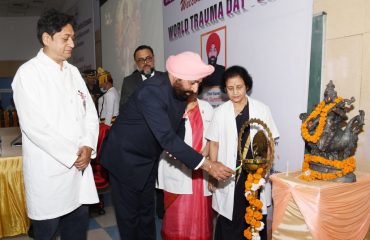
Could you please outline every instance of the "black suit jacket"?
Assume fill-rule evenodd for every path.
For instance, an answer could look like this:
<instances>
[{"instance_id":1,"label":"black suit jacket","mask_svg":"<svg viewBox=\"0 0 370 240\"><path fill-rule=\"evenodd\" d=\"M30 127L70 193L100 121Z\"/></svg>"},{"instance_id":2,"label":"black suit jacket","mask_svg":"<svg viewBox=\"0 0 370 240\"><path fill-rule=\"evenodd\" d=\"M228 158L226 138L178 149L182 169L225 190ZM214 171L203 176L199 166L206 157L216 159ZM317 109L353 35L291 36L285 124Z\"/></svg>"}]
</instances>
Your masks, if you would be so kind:
<instances>
[{"instance_id":1,"label":"black suit jacket","mask_svg":"<svg viewBox=\"0 0 370 240\"><path fill-rule=\"evenodd\" d=\"M131 96L125 106L122 113L118 117L109 132L102 150L101 161L104 167L122 183L136 190L143 189L148 180L152 181L156 178L158 163L160 155L164 149L181 161L192 170L199 164L203 157L184 142L176 133L180 126L186 105L186 102L177 99L167 74L162 74L151 78L145 81Z\"/></svg>"},{"instance_id":2,"label":"black suit jacket","mask_svg":"<svg viewBox=\"0 0 370 240\"><path fill-rule=\"evenodd\" d=\"M121 90L120 105L120 112L123 111L122 107L127 101L134 91L144 82L142 79L141 73L137 70L135 70L132 74L124 78L123 81ZM155 71L154 77L155 76L160 75L165 73L159 71Z\"/></svg>"},{"instance_id":3,"label":"black suit jacket","mask_svg":"<svg viewBox=\"0 0 370 240\"><path fill-rule=\"evenodd\" d=\"M221 65L216 64L215 66L214 64L215 70L211 75L210 75L204 78L202 84L203 87L217 86L221 86L223 85L222 80L222 76L225 71L225 67Z\"/></svg>"}]
</instances>

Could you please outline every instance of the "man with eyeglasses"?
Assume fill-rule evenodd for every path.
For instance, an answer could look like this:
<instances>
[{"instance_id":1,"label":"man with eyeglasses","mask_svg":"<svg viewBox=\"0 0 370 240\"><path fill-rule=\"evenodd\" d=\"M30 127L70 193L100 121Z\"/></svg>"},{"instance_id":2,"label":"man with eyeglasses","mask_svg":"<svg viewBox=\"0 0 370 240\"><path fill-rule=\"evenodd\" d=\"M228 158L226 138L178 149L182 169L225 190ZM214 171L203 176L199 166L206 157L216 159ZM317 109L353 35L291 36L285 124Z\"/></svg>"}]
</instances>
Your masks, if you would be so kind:
<instances>
[{"instance_id":1,"label":"man with eyeglasses","mask_svg":"<svg viewBox=\"0 0 370 240\"><path fill-rule=\"evenodd\" d=\"M149 46L145 45L140 45L142 46L137 47L134 53L134 58L137 68L132 74L124 78L121 91L120 106L120 110L127 101L136 88L142 84L145 80L154 76L155 75L159 75L164 73L155 70L155 62L153 49Z\"/></svg>"}]
</instances>

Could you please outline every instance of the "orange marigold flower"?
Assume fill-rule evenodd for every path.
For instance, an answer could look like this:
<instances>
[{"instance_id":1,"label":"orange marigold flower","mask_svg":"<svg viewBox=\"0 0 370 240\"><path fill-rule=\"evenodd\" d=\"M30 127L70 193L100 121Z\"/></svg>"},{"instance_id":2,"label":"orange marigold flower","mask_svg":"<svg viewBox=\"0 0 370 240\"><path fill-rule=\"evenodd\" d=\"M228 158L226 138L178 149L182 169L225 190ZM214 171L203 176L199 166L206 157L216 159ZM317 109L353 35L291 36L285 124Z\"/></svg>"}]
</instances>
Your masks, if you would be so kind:
<instances>
[{"instance_id":1,"label":"orange marigold flower","mask_svg":"<svg viewBox=\"0 0 370 240\"><path fill-rule=\"evenodd\" d=\"M245 216L246 223L250 224L251 223L253 218L250 216Z\"/></svg>"},{"instance_id":2,"label":"orange marigold flower","mask_svg":"<svg viewBox=\"0 0 370 240\"><path fill-rule=\"evenodd\" d=\"M304 172L309 169L309 165L310 161L320 163L327 166L332 166L340 169L342 170L332 173L323 173L310 169L310 176L303 176L305 175L300 176L300 179L304 180L309 181L317 179L322 180L330 180L334 179L338 177L341 177L355 170L355 160L354 156L352 156L346 159L342 160L333 160L324 158L320 156L316 156L308 154L305 154L304 158L304 162L302 165L302 172Z\"/></svg>"},{"instance_id":3,"label":"orange marigold flower","mask_svg":"<svg viewBox=\"0 0 370 240\"><path fill-rule=\"evenodd\" d=\"M262 223L261 225L261 221L256 221L255 226L257 228L261 227Z\"/></svg>"},{"instance_id":4,"label":"orange marigold flower","mask_svg":"<svg viewBox=\"0 0 370 240\"><path fill-rule=\"evenodd\" d=\"M253 175L252 174L248 174L247 179L248 182L252 182L253 180Z\"/></svg>"},{"instance_id":5,"label":"orange marigold flower","mask_svg":"<svg viewBox=\"0 0 370 240\"><path fill-rule=\"evenodd\" d=\"M253 213L253 217L258 220L261 220L262 218L263 217L261 212L257 211Z\"/></svg>"},{"instance_id":6,"label":"orange marigold flower","mask_svg":"<svg viewBox=\"0 0 370 240\"><path fill-rule=\"evenodd\" d=\"M254 198L253 197L251 194L250 194L249 194L246 199L249 201Z\"/></svg>"},{"instance_id":7,"label":"orange marigold flower","mask_svg":"<svg viewBox=\"0 0 370 240\"><path fill-rule=\"evenodd\" d=\"M326 105L325 101L321 101L301 125L301 132L302 136L306 141L316 143L319 139L321 136L323 132L323 130L326 124L327 116L328 111L332 109L332 108L343 100L343 98L341 97L337 97L334 101L333 103L327 104ZM312 123L310 122L318 117L319 117L319 122L317 127L316 127L315 131L316 132L311 135L308 129L308 125Z\"/></svg>"},{"instance_id":8,"label":"orange marigold flower","mask_svg":"<svg viewBox=\"0 0 370 240\"><path fill-rule=\"evenodd\" d=\"M252 219L250 223L252 226L256 226L255 225L257 221L254 219Z\"/></svg>"},{"instance_id":9,"label":"orange marigold flower","mask_svg":"<svg viewBox=\"0 0 370 240\"><path fill-rule=\"evenodd\" d=\"M261 175L256 173L256 174L253 175L254 179L255 182L257 180L258 181L262 178Z\"/></svg>"},{"instance_id":10,"label":"orange marigold flower","mask_svg":"<svg viewBox=\"0 0 370 240\"><path fill-rule=\"evenodd\" d=\"M244 230L244 237L248 239L252 239L252 234L250 230L250 228L248 228Z\"/></svg>"}]
</instances>

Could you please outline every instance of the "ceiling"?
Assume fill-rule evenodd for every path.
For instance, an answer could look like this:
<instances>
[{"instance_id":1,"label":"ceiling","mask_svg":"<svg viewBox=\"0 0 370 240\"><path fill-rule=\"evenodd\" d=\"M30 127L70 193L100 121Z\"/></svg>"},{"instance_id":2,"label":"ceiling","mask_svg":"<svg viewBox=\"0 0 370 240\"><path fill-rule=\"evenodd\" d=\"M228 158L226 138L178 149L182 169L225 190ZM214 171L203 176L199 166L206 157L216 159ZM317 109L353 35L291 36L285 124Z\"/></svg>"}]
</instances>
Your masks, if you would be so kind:
<instances>
[{"instance_id":1,"label":"ceiling","mask_svg":"<svg viewBox=\"0 0 370 240\"><path fill-rule=\"evenodd\" d=\"M67 0L69 1L63 0L0 0L0 17L13 17L36 16L40 16L42 12L43 12L51 8L54 8L58 10L63 10L68 3L68 5L72 2L76 2L76 0Z\"/></svg>"}]
</instances>

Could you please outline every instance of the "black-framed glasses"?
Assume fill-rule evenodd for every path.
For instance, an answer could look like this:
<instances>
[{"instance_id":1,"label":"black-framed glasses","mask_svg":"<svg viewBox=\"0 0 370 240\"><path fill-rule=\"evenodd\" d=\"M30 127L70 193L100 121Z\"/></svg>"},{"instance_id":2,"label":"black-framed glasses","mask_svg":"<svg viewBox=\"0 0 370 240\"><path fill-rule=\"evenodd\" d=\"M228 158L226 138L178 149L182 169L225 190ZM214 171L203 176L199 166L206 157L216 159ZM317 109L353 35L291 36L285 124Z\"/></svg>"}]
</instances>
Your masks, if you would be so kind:
<instances>
[{"instance_id":1,"label":"black-framed glasses","mask_svg":"<svg viewBox=\"0 0 370 240\"><path fill-rule=\"evenodd\" d=\"M138 58L136 61L141 64L147 63L151 63L153 61L153 57L152 56L148 56L145 58Z\"/></svg>"}]
</instances>

